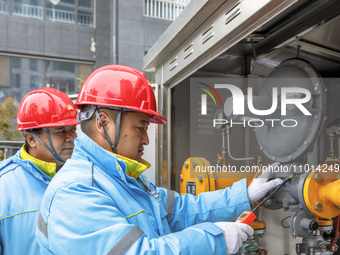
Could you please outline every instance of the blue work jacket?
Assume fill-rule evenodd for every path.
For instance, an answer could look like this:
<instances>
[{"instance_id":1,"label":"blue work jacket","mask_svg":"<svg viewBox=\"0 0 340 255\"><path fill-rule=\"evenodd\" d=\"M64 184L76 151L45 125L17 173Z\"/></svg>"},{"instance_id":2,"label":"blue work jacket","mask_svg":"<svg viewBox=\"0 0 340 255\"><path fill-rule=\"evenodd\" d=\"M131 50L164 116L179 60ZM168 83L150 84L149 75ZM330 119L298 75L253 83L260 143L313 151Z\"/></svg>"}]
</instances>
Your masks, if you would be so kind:
<instances>
[{"instance_id":1,"label":"blue work jacket","mask_svg":"<svg viewBox=\"0 0 340 255\"><path fill-rule=\"evenodd\" d=\"M126 174L126 163L113 154L101 148L82 132L75 142L75 148L72 156L53 179L46 191L43 200L36 233L42 254L133 254L226 254L226 247L223 230L210 222L225 221L233 221L245 210L251 209L246 189L246 180L239 181L229 188L212 192L202 193L197 197L189 194L181 196L176 192L154 187L143 174L139 177L143 185Z\"/></svg>"},{"instance_id":2,"label":"blue work jacket","mask_svg":"<svg viewBox=\"0 0 340 255\"><path fill-rule=\"evenodd\" d=\"M34 234L38 220L39 212L43 195L52 178L43 173L31 160L21 160L20 155L22 148L15 155L8 159L0 162L0 255L35 255L40 254L40 250Z\"/></svg>"}]
</instances>

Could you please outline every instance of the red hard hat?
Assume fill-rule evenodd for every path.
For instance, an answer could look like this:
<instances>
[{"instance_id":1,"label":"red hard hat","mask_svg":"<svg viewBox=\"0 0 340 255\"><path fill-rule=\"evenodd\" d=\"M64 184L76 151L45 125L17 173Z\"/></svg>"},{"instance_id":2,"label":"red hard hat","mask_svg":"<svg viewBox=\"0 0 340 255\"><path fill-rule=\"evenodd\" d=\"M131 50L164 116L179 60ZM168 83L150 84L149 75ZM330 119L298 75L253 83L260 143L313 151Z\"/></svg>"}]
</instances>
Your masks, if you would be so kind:
<instances>
[{"instance_id":1,"label":"red hard hat","mask_svg":"<svg viewBox=\"0 0 340 255\"><path fill-rule=\"evenodd\" d=\"M48 87L44 87L33 91L29 93L24 97L20 103L18 110L17 117L17 130L26 130L30 129L47 127L68 126L80 124L76 121L77 111L74 107L72 100L64 93L56 89Z\"/></svg>"},{"instance_id":2,"label":"red hard hat","mask_svg":"<svg viewBox=\"0 0 340 255\"><path fill-rule=\"evenodd\" d=\"M152 89L143 73L133 68L121 65L107 65L95 70L85 81L79 93L75 106L80 110L82 105L92 105L113 107L122 108L134 111L145 113L150 115L150 122L160 124L166 123L166 119L161 115L157 113L155 97Z\"/></svg>"}]
</instances>

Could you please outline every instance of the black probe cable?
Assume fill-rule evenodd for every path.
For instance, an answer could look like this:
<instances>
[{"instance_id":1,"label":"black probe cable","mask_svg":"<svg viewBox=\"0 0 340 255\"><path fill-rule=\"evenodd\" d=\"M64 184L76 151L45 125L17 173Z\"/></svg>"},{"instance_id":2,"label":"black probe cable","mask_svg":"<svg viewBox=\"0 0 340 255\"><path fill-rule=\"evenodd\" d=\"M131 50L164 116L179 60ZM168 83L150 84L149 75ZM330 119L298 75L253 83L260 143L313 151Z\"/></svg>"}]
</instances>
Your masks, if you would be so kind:
<instances>
[{"instance_id":1,"label":"black probe cable","mask_svg":"<svg viewBox=\"0 0 340 255\"><path fill-rule=\"evenodd\" d=\"M261 202L256 205L256 207L251 211L255 212L255 210L259 207L267 200L283 187L285 184L293 179L295 175L291 174L293 175L288 176L287 179L282 182L274 191L264 198Z\"/></svg>"}]
</instances>

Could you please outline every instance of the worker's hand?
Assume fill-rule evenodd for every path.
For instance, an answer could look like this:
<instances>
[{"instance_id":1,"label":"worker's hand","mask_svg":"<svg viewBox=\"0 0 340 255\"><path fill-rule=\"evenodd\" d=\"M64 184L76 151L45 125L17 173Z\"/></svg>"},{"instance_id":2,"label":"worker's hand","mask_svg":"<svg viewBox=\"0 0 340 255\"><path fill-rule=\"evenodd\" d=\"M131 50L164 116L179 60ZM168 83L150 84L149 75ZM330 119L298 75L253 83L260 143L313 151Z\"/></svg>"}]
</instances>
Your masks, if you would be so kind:
<instances>
[{"instance_id":1,"label":"worker's hand","mask_svg":"<svg viewBox=\"0 0 340 255\"><path fill-rule=\"evenodd\" d=\"M217 222L213 224L215 224L219 227L224 230L223 234L225 239L227 250L227 254L233 254L237 253L242 245L243 242L247 240L248 236L252 236L254 232L254 230L248 225L243 223L227 222Z\"/></svg>"},{"instance_id":2,"label":"worker's hand","mask_svg":"<svg viewBox=\"0 0 340 255\"><path fill-rule=\"evenodd\" d=\"M252 203L264 197L268 191L269 191L279 185L283 182L283 180L279 178L269 181L267 180L269 179L274 175L275 171L275 167L279 167L281 163L275 162L264 171L263 169L262 173L255 179L254 179L248 188L248 195L250 203Z\"/></svg>"}]
</instances>

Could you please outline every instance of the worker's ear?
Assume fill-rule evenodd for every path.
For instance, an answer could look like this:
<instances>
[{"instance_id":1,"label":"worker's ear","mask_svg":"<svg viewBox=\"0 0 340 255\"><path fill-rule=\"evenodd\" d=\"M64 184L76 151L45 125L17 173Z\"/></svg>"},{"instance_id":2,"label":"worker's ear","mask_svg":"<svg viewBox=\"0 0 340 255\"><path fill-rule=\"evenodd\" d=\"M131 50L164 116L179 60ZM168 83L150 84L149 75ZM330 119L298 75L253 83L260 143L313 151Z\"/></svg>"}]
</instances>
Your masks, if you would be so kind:
<instances>
[{"instance_id":1,"label":"worker's ear","mask_svg":"<svg viewBox=\"0 0 340 255\"><path fill-rule=\"evenodd\" d=\"M113 128L114 128L114 123L107 113L105 111L101 111L100 113L99 111L99 116L101 120L101 123L96 117L96 128L97 130L104 139L105 137L105 133L103 127L103 125L107 132L110 132L110 129Z\"/></svg>"},{"instance_id":2,"label":"worker's ear","mask_svg":"<svg viewBox=\"0 0 340 255\"><path fill-rule=\"evenodd\" d=\"M35 140L35 137L29 132L25 131L23 135L26 141L29 145L31 148L35 148L37 146L37 142L38 142L36 138Z\"/></svg>"}]
</instances>

